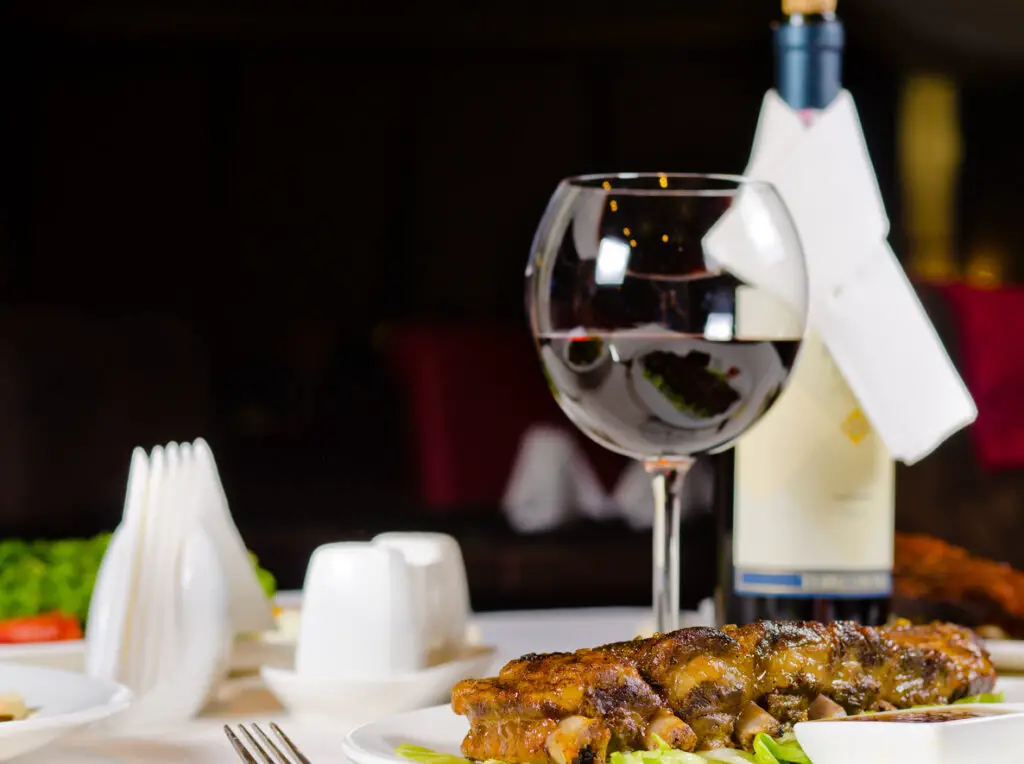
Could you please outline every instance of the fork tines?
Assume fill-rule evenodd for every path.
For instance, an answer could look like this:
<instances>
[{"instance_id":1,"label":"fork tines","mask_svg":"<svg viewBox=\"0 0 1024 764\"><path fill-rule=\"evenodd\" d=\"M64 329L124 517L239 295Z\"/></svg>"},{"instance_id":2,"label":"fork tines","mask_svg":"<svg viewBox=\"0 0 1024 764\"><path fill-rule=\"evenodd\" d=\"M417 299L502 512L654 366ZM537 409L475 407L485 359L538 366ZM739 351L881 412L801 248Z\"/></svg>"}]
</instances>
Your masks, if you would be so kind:
<instances>
[{"instance_id":1,"label":"fork tines","mask_svg":"<svg viewBox=\"0 0 1024 764\"><path fill-rule=\"evenodd\" d=\"M241 760L247 764L312 764L277 724L271 722L269 726L281 745L280 747L255 723L249 725L239 724L238 729L242 736L237 735L228 724L223 726L225 733Z\"/></svg>"}]
</instances>

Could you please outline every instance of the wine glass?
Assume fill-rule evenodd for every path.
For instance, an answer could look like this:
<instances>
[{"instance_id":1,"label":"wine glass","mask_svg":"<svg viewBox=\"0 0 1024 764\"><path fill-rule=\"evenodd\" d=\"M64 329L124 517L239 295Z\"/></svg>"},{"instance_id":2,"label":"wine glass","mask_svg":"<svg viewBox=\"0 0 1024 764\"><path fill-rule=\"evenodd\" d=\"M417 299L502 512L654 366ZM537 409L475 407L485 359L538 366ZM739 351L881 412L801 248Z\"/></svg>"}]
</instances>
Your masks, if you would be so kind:
<instances>
[{"instance_id":1,"label":"wine glass","mask_svg":"<svg viewBox=\"0 0 1024 764\"><path fill-rule=\"evenodd\" d=\"M807 294L805 260L796 230L782 199L770 184L736 176L653 173L580 176L563 180L554 191L535 237L526 272L528 317L546 378L559 405L576 426L601 445L642 462L653 479L655 500L653 605L657 631L677 629L679 610L679 527L681 485L696 456L723 451L764 415L785 386L805 331Z\"/></svg>"}]
</instances>

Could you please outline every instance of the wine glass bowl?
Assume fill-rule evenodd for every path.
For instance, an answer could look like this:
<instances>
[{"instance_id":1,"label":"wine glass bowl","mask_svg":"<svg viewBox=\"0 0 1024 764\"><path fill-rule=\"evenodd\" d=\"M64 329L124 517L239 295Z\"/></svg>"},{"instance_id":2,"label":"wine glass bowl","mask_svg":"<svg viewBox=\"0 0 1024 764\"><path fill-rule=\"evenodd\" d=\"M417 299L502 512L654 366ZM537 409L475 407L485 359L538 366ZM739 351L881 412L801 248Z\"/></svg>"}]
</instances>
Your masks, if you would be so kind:
<instances>
[{"instance_id":1,"label":"wine glass bowl","mask_svg":"<svg viewBox=\"0 0 1024 764\"><path fill-rule=\"evenodd\" d=\"M672 626L678 613L678 581L668 581L678 560L678 491L685 472L696 456L725 449L764 416L783 389L803 337L806 320L806 270L798 236L782 200L771 185L736 176L654 173L582 176L563 180L554 192L535 237L526 273L529 321L547 379L561 408L576 426L603 446L644 462L654 477L658 505L655 517L655 599L659 631Z\"/></svg>"}]
</instances>

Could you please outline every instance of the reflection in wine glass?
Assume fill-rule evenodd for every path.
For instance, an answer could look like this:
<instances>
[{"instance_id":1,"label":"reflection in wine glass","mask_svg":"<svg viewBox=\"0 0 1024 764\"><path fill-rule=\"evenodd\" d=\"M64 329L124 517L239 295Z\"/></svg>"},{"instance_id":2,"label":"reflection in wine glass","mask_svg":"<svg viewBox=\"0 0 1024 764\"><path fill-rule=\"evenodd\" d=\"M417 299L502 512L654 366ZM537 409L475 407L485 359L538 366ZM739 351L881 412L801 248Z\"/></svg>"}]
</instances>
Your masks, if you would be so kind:
<instances>
[{"instance_id":1,"label":"reflection in wine glass","mask_svg":"<svg viewBox=\"0 0 1024 764\"><path fill-rule=\"evenodd\" d=\"M541 360L559 405L576 426L603 446L642 461L653 478L655 490L654 607L658 631L674 629L678 618L679 523L681 482L696 456L725 449L766 413L783 388L804 333L807 277L798 237L781 199L770 185L729 176L634 174L578 177L563 181L556 189L536 236L527 271L527 300L529 319Z\"/></svg>"}]
</instances>

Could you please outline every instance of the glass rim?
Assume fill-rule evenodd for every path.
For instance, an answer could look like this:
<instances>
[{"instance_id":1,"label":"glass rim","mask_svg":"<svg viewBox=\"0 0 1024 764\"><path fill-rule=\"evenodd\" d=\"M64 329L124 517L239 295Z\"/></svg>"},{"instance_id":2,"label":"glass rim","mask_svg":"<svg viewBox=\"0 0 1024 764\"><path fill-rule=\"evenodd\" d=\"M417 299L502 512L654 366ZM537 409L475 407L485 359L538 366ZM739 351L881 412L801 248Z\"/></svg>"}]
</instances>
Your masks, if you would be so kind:
<instances>
[{"instance_id":1,"label":"glass rim","mask_svg":"<svg viewBox=\"0 0 1024 764\"><path fill-rule=\"evenodd\" d=\"M743 188L760 188L775 191L772 183L737 174L676 172L613 172L611 173L593 173L570 176L561 180L559 185L568 186L581 190L596 191L618 195L651 196L713 197L731 197L737 195ZM603 181L652 179L659 178L718 182L721 187L672 188L653 188L619 187L605 188L599 185Z\"/></svg>"}]
</instances>

